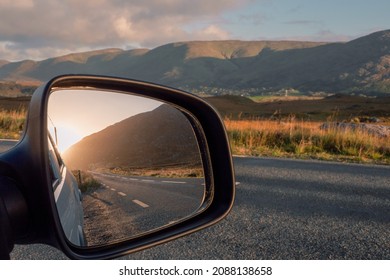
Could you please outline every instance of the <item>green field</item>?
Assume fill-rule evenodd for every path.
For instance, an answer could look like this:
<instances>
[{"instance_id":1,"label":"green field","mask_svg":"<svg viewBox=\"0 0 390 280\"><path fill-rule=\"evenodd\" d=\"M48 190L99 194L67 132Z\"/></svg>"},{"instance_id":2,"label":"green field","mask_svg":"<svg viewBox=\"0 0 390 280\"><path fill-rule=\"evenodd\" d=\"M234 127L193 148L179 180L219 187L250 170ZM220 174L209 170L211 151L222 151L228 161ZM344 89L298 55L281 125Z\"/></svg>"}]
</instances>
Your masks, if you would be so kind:
<instances>
[{"instance_id":1,"label":"green field","mask_svg":"<svg viewBox=\"0 0 390 280\"><path fill-rule=\"evenodd\" d=\"M386 123L390 123L390 97L385 97L371 98L359 96L353 96L336 94L331 96L323 97L295 96L268 96L253 100L247 97L235 96L227 96L209 97L205 99L215 106L222 116L231 119L263 119L267 120L274 119L286 119L293 115L296 119L308 121L328 121L331 117L332 121L347 122L355 118L364 117L377 117Z\"/></svg>"}]
</instances>

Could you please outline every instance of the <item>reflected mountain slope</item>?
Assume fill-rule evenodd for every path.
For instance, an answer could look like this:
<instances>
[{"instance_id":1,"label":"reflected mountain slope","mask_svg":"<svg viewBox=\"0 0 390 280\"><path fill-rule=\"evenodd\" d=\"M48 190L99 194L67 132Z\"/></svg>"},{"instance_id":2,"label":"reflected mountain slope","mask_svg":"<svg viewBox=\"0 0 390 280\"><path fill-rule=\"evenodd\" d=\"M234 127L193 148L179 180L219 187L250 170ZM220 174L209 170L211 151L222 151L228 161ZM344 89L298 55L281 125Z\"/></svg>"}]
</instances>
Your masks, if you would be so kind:
<instances>
[{"instance_id":1,"label":"reflected mountain slope","mask_svg":"<svg viewBox=\"0 0 390 280\"><path fill-rule=\"evenodd\" d=\"M162 105L152 111L143 113L133 116L86 137L69 148L63 155L66 164L72 169L86 169L90 170L122 168L157 168L171 166L192 166L200 164L200 160L199 151L194 133L190 124L184 114L168 105Z\"/></svg>"}]
</instances>

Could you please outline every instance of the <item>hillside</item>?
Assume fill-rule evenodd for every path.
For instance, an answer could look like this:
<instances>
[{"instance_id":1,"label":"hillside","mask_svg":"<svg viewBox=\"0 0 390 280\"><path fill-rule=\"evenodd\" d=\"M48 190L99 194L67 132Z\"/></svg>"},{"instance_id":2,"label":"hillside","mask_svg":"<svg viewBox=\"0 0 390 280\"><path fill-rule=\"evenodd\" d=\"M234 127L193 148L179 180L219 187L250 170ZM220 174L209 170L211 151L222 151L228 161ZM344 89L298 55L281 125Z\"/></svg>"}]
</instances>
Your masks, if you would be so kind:
<instances>
[{"instance_id":1,"label":"hillside","mask_svg":"<svg viewBox=\"0 0 390 280\"><path fill-rule=\"evenodd\" d=\"M295 100L283 97L278 100L266 100L262 102L255 102L248 98L239 96L230 96L230 95L211 97L205 99L214 106L222 116L231 119L284 119L293 117L299 120L326 121L330 119L334 121L348 121L356 117L374 117L387 122L390 122L390 97L383 97L373 98L338 94L324 98L303 99L299 98Z\"/></svg>"},{"instance_id":2,"label":"hillside","mask_svg":"<svg viewBox=\"0 0 390 280\"><path fill-rule=\"evenodd\" d=\"M205 90L212 94L212 89L219 89L213 92L218 95L225 90L251 91L257 93L275 91L285 88L293 88L303 92L316 91L354 93L390 93L390 29L368 35L346 43L330 43L279 41L205 41L172 43L152 49L137 49L131 50L109 49L69 55L40 61L29 60L17 62L0 61L0 80L13 81L45 81L56 75L69 73L78 74L100 74L144 80L190 90Z\"/></svg>"},{"instance_id":3,"label":"hillside","mask_svg":"<svg viewBox=\"0 0 390 280\"><path fill-rule=\"evenodd\" d=\"M142 113L124 120L86 137L68 149L63 156L68 166L72 169L113 169L118 168L122 169L159 168L169 166L177 167L178 166L186 167L195 166L200 164L200 158L196 140L191 126L183 114L175 109L167 105L163 105L150 112Z\"/></svg>"},{"instance_id":4,"label":"hillside","mask_svg":"<svg viewBox=\"0 0 390 280\"><path fill-rule=\"evenodd\" d=\"M367 91L377 91L390 93L390 30L379 32L345 43L336 43L324 45L307 49L300 49L277 52L279 51L269 51L259 54L247 70L248 76L239 82L243 84L255 86L273 87L276 83L280 88L287 87L316 91L358 91L363 88Z\"/></svg>"}]
</instances>

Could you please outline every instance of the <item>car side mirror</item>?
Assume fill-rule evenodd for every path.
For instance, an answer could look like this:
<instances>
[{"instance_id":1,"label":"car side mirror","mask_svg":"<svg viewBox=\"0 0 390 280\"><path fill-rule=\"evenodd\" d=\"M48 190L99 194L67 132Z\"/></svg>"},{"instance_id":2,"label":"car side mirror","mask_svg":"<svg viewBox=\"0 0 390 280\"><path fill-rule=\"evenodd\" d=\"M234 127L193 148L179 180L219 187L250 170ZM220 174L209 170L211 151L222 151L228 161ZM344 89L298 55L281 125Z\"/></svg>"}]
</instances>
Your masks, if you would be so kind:
<instances>
[{"instance_id":1,"label":"car side mirror","mask_svg":"<svg viewBox=\"0 0 390 280\"><path fill-rule=\"evenodd\" d=\"M21 214L10 219L19 232L15 242L26 243L42 242L57 247L69 257L80 259L113 258L153 246L193 232L211 225L225 217L232 207L235 183L230 150L224 126L216 111L202 99L182 91L144 82L99 76L72 76L55 77L36 91L31 102L25 135L15 148L0 156L0 166L7 166L1 175L13 178L19 192L16 205L20 204Z\"/></svg>"}]
</instances>

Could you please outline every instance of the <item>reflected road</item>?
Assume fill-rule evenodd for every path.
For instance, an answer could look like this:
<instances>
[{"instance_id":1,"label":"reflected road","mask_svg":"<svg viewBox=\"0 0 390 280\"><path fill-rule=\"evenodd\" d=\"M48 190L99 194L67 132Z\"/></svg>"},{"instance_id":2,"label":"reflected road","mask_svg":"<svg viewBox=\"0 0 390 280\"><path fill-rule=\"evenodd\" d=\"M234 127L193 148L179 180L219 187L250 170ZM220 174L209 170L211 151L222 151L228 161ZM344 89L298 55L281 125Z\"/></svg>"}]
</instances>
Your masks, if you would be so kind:
<instances>
[{"instance_id":1,"label":"reflected road","mask_svg":"<svg viewBox=\"0 0 390 280\"><path fill-rule=\"evenodd\" d=\"M85 220L85 229L89 245L98 244L105 244L115 240L131 236L163 226L173 223L190 215L199 207L203 199L204 187L204 180L193 178L182 178L178 179L149 177L128 177L109 174L91 173L95 179L101 184L100 188L84 195L83 201Z\"/></svg>"}]
</instances>

